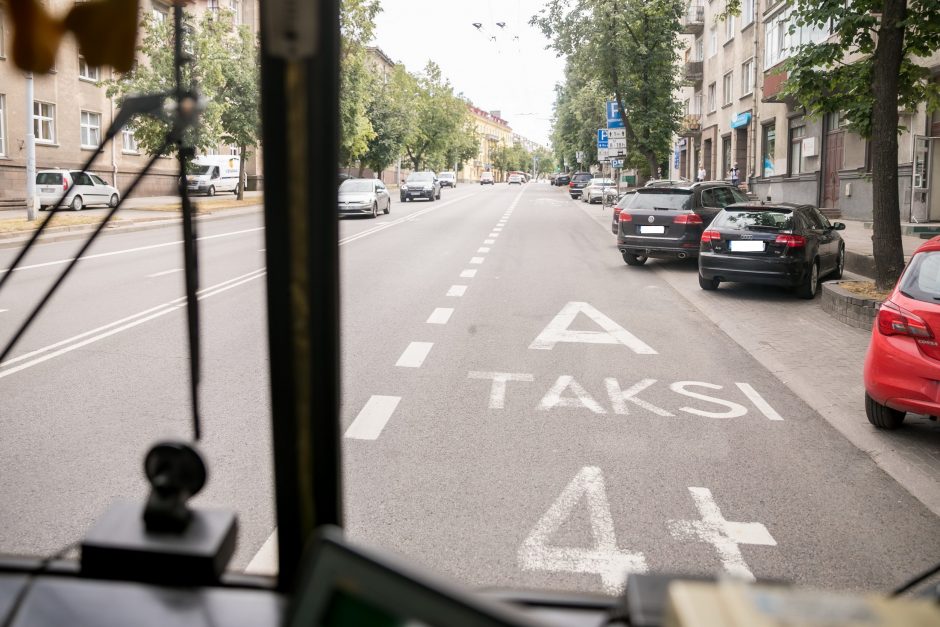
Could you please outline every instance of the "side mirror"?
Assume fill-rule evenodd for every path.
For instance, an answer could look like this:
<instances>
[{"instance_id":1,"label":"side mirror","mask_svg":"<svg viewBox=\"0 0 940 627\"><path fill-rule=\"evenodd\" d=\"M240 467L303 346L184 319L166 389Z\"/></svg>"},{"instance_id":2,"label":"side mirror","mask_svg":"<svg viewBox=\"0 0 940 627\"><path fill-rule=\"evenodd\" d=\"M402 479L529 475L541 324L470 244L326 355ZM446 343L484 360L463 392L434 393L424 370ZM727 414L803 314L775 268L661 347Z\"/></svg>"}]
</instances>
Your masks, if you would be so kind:
<instances>
[{"instance_id":1,"label":"side mirror","mask_svg":"<svg viewBox=\"0 0 940 627\"><path fill-rule=\"evenodd\" d=\"M844 223L838 222L834 222L836 223L832 223L832 229L837 231L841 231L846 229L846 225Z\"/></svg>"}]
</instances>

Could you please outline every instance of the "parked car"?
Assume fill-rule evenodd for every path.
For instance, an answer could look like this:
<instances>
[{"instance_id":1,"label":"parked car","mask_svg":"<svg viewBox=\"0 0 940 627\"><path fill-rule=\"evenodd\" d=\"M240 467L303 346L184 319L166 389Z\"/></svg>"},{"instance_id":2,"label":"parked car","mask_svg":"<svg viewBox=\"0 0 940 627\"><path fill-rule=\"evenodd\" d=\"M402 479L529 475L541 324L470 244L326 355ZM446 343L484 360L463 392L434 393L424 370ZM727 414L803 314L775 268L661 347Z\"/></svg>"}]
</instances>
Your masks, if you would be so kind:
<instances>
[{"instance_id":1,"label":"parked car","mask_svg":"<svg viewBox=\"0 0 940 627\"><path fill-rule=\"evenodd\" d=\"M567 173L560 173L556 174L552 182L555 186L567 186L571 181L571 175Z\"/></svg>"},{"instance_id":2,"label":"parked car","mask_svg":"<svg viewBox=\"0 0 940 627\"><path fill-rule=\"evenodd\" d=\"M36 190L41 210L53 206L57 202L64 192L67 192L60 207L68 207L77 212L87 206L100 205L115 207L120 200L120 195L117 189L96 175L80 171L58 170L43 170L36 173Z\"/></svg>"},{"instance_id":3,"label":"parked car","mask_svg":"<svg viewBox=\"0 0 940 627\"><path fill-rule=\"evenodd\" d=\"M520 185L524 183L524 179L523 175L517 173L509 174L508 180L508 184L518 184Z\"/></svg>"},{"instance_id":4,"label":"parked car","mask_svg":"<svg viewBox=\"0 0 940 627\"><path fill-rule=\"evenodd\" d=\"M940 414L940 399L937 394L936 382L940 380L940 347L937 334L940 329L940 237L934 237L916 250L894 289L879 310L873 329L864 367L865 403L868 420L879 429L894 429L900 426L908 412L928 415L936 419Z\"/></svg>"},{"instance_id":5,"label":"parked car","mask_svg":"<svg viewBox=\"0 0 940 627\"><path fill-rule=\"evenodd\" d=\"M574 199L580 198L582 193L583 188L590 184L594 177L592 173L588 172L580 172L573 174L568 185L570 197Z\"/></svg>"},{"instance_id":6,"label":"parked car","mask_svg":"<svg viewBox=\"0 0 940 627\"><path fill-rule=\"evenodd\" d=\"M442 172L437 175L440 181L441 188L448 187L455 188L457 184L457 178L455 172Z\"/></svg>"},{"instance_id":7,"label":"parked car","mask_svg":"<svg viewBox=\"0 0 940 627\"><path fill-rule=\"evenodd\" d=\"M728 183L718 182L706 182L675 186L647 186L638 189L619 215L618 247L626 263L632 266L643 265L649 257L686 259L698 256L702 232L718 212L729 204L747 201L746 196Z\"/></svg>"},{"instance_id":8,"label":"parked car","mask_svg":"<svg viewBox=\"0 0 940 627\"><path fill-rule=\"evenodd\" d=\"M615 235L619 233L619 216L623 208L628 205L632 197L632 195L636 193L636 190L630 190L622 193L613 208L612 227L612 231Z\"/></svg>"},{"instance_id":9,"label":"parked car","mask_svg":"<svg viewBox=\"0 0 940 627\"><path fill-rule=\"evenodd\" d=\"M186 178L188 191L192 193L201 193L211 197L220 192L229 192L238 193L240 182L240 159L236 156L209 155L211 156L197 156L189 165L189 170Z\"/></svg>"},{"instance_id":10,"label":"parked car","mask_svg":"<svg viewBox=\"0 0 940 627\"><path fill-rule=\"evenodd\" d=\"M581 199L585 202L592 204L596 202L603 202L605 195L616 192L616 185L613 179L605 178L594 178L582 191Z\"/></svg>"},{"instance_id":11,"label":"parked car","mask_svg":"<svg viewBox=\"0 0 940 627\"><path fill-rule=\"evenodd\" d=\"M431 201L440 199L441 195L441 185L439 180L435 173L430 171L411 173L400 187L400 200L404 202L412 200L416 198L425 198Z\"/></svg>"},{"instance_id":12,"label":"parked car","mask_svg":"<svg viewBox=\"0 0 940 627\"><path fill-rule=\"evenodd\" d=\"M379 210L386 214L390 214L391 197L385 185L378 179L354 179L346 179L340 186L338 192L338 209L340 214L371 214L371 218L377 218Z\"/></svg>"},{"instance_id":13,"label":"parked car","mask_svg":"<svg viewBox=\"0 0 940 627\"><path fill-rule=\"evenodd\" d=\"M690 185L692 182L687 179L681 178L679 179L650 179L645 185L645 187L662 187L685 186Z\"/></svg>"},{"instance_id":14,"label":"parked car","mask_svg":"<svg viewBox=\"0 0 940 627\"><path fill-rule=\"evenodd\" d=\"M797 288L800 297L815 298L821 277L829 275L836 279L841 278L844 269L845 245L837 231L845 229L845 225L837 222L832 224L816 207L789 203L759 204L749 202L729 206L719 213L701 236L699 263L699 285L706 290L715 290L722 281L777 285Z\"/></svg>"},{"instance_id":15,"label":"parked car","mask_svg":"<svg viewBox=\"0 0 940 627\"><path fill-rule=\"evenodd\" d=\"M495 181L493 173L489 171L486 171L481 174L480 183L482 185L487 185L487 184L491 185L495 184Z\"/></svg>"}]
</instances>

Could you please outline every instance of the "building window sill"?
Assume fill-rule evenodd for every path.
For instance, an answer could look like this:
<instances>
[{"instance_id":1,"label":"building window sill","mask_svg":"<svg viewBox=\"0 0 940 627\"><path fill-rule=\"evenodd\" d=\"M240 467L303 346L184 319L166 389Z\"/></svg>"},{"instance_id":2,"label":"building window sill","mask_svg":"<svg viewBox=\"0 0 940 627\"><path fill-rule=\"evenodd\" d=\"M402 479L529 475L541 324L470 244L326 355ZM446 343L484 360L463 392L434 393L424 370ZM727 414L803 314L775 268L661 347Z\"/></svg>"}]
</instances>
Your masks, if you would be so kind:
<instances>
[{"instance_id":1,"label":"building window sill","mask_svg":"<svg viewBox=\"0 0 940 627\"><path fill-rule=\"evenodd\" d=\"M43 141L38 139L34 140L37 147L41 146L46 147L59 147L60 145L52 141Z\"/></svg>"},{"instance_id":2,"label":"building window sill","mask_svg":"<svg viewBox=\"0 0 940 627\"><path fill-rule=\"evenodd\" d=\"M728 103L724 103L721 107L723 109L725 109L731 106L732 106L733 103L731 102L726 102Z\"/></svg>"},{"instance_id":3,"label":"building window sill","mask_svg":"<svg viewBox=\"0 0 940 627\"><path fill-rule=\"evenodd\" d=\"M82 82L89 83L95 85L99 82L99 79L95 79L83 76L79 76L79 81Z\"/></svg>"},{"instance_id":4,"label":"building window sill","mask_svg":"<svg viewBox=\"0 0 940 627\"><path fill-rule=\"evenodd\" d=\"M744 94L739 97L739 100L742 100L749 97L752 97L754 92L752 90Z\"/></svg>"},{"instance_id":5,"label":"building window sill","mask_svg":"<svg viewBox=\"0 0 940 627\"><path fill-rule=\"evenodd\" d=\"M105 150L99 148L98 146L90 146L82 145L84 146L80 146L80 150L88 152L93 152L97 151L99 153L103 154Z\"/></svg>"},{"instance_id":6,"label":"building window sill","mask_svg":"<svg viewBox=\"0 0 940 627\"><path fill-rule=\"evenodd\" d=\"M734 42L734 37L727 39L723 44L722 43L723 47L727 47L730 44Z\"/></svg>"},{"instance_id":7,"label":"building window sill","mask_svg":"<svg viewBox=\"0 0 940 627\"><path fill-rule=\"evenodd\" d=\"M138 151L126 150L122 150L122 154L127 155L134 155L139 156L141 153Z\"/></svg>"},{"instance_id":8,"label":"building window sill","mask_svg":"<svg viewBox=\"0 0 940 627\"><path fill-rule=\"evenodd\" d=\"M753 26L754 26L755 22L756 21L752 19L749 23L745 24L741 27L740 32L743 33Z\"/></svg>"}]
</instances>

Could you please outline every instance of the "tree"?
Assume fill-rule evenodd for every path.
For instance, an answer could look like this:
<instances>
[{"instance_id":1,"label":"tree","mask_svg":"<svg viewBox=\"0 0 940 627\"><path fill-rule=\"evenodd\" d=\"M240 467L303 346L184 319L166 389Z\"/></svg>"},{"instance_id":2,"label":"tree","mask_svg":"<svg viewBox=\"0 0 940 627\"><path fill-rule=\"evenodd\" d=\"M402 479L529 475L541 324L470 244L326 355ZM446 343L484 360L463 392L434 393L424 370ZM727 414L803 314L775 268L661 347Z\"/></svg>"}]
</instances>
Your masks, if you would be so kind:
<instances>
[{"instance_id":1,"label":"tree","mask_svg":"<svg viewBox=\"0 0 940 627\"><path fill-rule=\"evenodd\" d=\"M569 75L573 70L582 80L594 78L603 90L617 102L626 132L629 150L638 152L644 156L651 171L655 171L659 163L670 149L673 135L678 129L680 106L673 94L680 85L675 66L678 59L680 19L685 4L680 0L550 0L542 11L531 19L531 23L540 27L558 54L567 56Z\"/></svg>"},{"instance_id":2,"label":"tree","mask_svg":"<svg viewBox=\"0 0 940 627\"><path fill-rule=\"evenodd\" d=\"M230 34L231 44L231 55L228 63L221 65L225 86L220 95L224 111L221 121L223 134L222 139L228 144L238 146L240 159L240 179L237 192L239 200L243 199L246 176L246 163L248 150L257 146L259 142L260 120L260 82L258 58L259 54L258 40L247 26L241 26Z\"/></svg>"},{"instance_id":3,"label":"tree","mask_svg":"<svg viewBox=\"0 0 940 627\"><path fill-rule=\"evenodd\" d=\"M459 168L460 165L477 156L480 146L480 135L465 103L465 112L463 122L449 138L443 154L443 166L447 169L455 166Z\"/></svg>"},{"instance_id":4,"label":"tree","mask_svg":"<svg viewBox=\"0 0 940 627\"><path fill-rule=\"evenodd\" d=\"M898 160L899 108L914 110L924 101L930 112L940 107L940 86L933 82L928 69L918 64L917 60L928 56L940 48L940 8L936 3L900 0L855 0L849 3L838 0L795 0L791 34L803 29L821 29L831 24L835 37L830 41L802 44L784 66L789 75L781 93L793 97L812 117L835 112L846 119L851 130L870 140L873 196L873 249L877 288L889 290L896 282L905 266L900 227L900 202L898 186Z\"/></svg>"},{"instance_id":5,"label":"tree","mask_svg":"<svg viewBox=\"0 0 940 627\"><path fill-rule=\"evenodd\" d=\"M586 168L597 161L596 130L606 125L605 98L604 91L596 77L580 81L570 62L566 68L566 83L556 86L555 116L552 139L556 154L561 164L567 163L574 168L578 163L577 152L585 154L581 166Z\"/></svg>"},{"instance_id":6,"label":"tree","mask_svg":"<svg viewBox=\"0 0 940 627\"><path fill-rule=\"evenodd\" d=\"M369 143L376 135L367 112L372 96L373 79L368 67L366 44L373 39L375 17L381 9L378 0L342 0L340 7L340 32L341 36L340 57L340 163L348 164L358 159L367 152Z\"/></svg>"},{"instance_id":7,"label":"tree","mask_svg":"<svg viewBox=\"0 0 940 627\"><path fill-rule=\"evenodd\" d=\"M370 102L366 113L376 134L368 143L366 152L362 157L362 162L378 174L400 157L407 137L415 122L415 115L412 106L417 86L416 80L399 64L392 71L388 81L380 86L374 98Z\"/></svg>"},{"instance_id":8,"label":"tree","mask_svg":"<svg viewBox=\"0 0 940 627\"><path fill-rule=\"evenodd\" d=\"M454 94L452 86L442 75L440 68L434 62L429 62L421 75L417 77L417 87L412 104L416 117L404 144L404 148L413 170L419 170L431 163L441 163L455 134L462 130L468 115L465 102Z\"/></svg>"},{"instance_id":9,"label":"tree","mask_svg":"<svg viewBox=\"0 0 940 627\"><path fill-rule=\"evenodd\" d=\"M555 171L556 167L554 157L550 151L542 147L538 147L532 154L535 160L535 174L537 177L544 173L550 173Z\"/></svg>"}]
</instances>

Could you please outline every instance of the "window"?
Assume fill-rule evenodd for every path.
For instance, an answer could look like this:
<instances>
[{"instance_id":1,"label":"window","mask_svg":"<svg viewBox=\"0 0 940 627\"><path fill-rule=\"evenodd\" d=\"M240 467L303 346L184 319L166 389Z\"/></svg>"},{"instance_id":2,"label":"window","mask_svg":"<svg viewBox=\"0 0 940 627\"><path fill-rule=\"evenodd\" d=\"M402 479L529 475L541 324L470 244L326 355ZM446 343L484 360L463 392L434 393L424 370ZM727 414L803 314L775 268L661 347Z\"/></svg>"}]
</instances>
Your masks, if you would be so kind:
<instances>
[{"instance_id":1,"label":"window","mask_svg":"<svg viewBox=\"0 0 940 627\"><path fill-rule=\"evenodd\" d=\"M159 23L163 23L167 21L169 12L169 6L155 2L152 5L152 16L155 22Z\"/></svg>"},{"instance_id":2,"label":"window","mask_svg":"<svg viewBox=\"0 0 940 627\"><path fill-rule=\"evenodd\" d=\"M218 15L219 5L218 0L208 0L207 10L214 16Z\"/></svg>"},{"instance_id":3,"label":"window","mask_svg":"<svg viewBox=\"0 0 940 627\"><path fill-rule=\"evenodd\" d=\"M55 143L55 105L53 104L34 101L33 122L34 126L33 130L36 142L49 143Z\"/></svg>"},{"instance_id":4,"label":"window","mask_svg":"<svg viewBox=\"0 0 940 627\"><path fill-rule=\"evenodd\" d=\"M2 4L0 4L0 59L5 58L5 25L4 21L5 17L5 6Z\"/></svg>"},{"instance_id":5,"label":"window","mask_svg":"<svg viewBox=\"0 0 940 627\"><path fill-rule=\"evenodd\" d=\"M712 83L708 86L707 99L707 104L709 113L716 111L716 83Z\"/></svg>"},{"instance_id":6,"label":"window","mask_svg":"<svg viewBox=\"0 0 940 627\"><path fill-rule=\"evenodd\" d=\"M776 130L774 124L763 126L763 132L762 173L763 177L769 177L774 175L774 162L775 148Z\"/></svg>"},{"instance_id":7,"label":"window","mask_svg":"<svg viewBox=\"0 0 940 627\"><path fill-rule=\"evenodd\" d=\"M722 102L723 106L731 104L733 97L733 71L725 74L723 78L723 97Z\"/></svg>"},{"instance_id":8,"label":"window","mask_svg":"<svg viewBox=\"0 0 940 627\"><path fill-rule=\"evenodd\" d=\"M238 146L229 146L229 154L232 156L239 156L239 150Z\"/></svg>"},{"instance_id":9,"label":"window","mask_svg":"<svg viewBox=\"0 0 940 627\"><path fill-rule=\"evenodd\" d=\"M805 135L805 126L801 125L790 129L790 148L788 156L789 161L788 166L788 171L790 176L799 175L802 171L802 142Z\"/></svg>"},{"instance_id":10,"label":"window","mask_svg":"<svg viewBox=\"0 0 940 627\"><path fill-rule=\"evenodd\" d=\"M88 147L97 148L100 142L101 114L85 111L81 111L81 147Z\"/></svg>"},{"instance_id":11,"label":"window","mask_svg":"<svg viewBox=\"0 0 940 627\"><path fill-rule=\"evenodd\" d=\"M717 54L718 46L717 26L712 26L709 31L709 45L708 54L709 58L710 58Z\"/></svg>"},{"instance_id":12,"label":"window","mask_svg":"<svg viewBox=\"0 0 940 627\"><path fill-rule=\"evenodd\" d=\"M230 0L230 7L233 13L233 20L234 24L238 25L242 23L240 7L241 7L240 0Z\"/></svg>"},{"instance_id":13,"label":"window","mask_svg":"<svg viewBox=\"0 0 940 627\"><path fill-rule=\"evenodd\" d=\"M754 21L755 9L755 0L742 0L741 5L742 28L748 26Z\"/></svg>"},{"instance_id":14,"label":"window","mask_svg":"<svg viewBox=\"0 0 940 627\"><path fill-rule=\"evenodd\" d=\"M109 184L108 183L96 175L91 174L93 175L90 175L91 179L98 185L106 186Z\"/></svg>"},{"instance_id":15,"label":"window","mask_svg":"<svg viewBox=\"0 0 940 627\"><path fill-rule=\"evenodd\" d=\"M725 42L729 41L734 38L735 30L735 16L730 14L725 18Z\"/></svg>"},{"instance_id":16,"label":"window","mask_svg":"<svg viewBox=\"0 0 940 627\"><path fill-rule=\"evenodd\" d=\"M721 176L722 178L726 176L730 169L732 164L732 147L731 136L729 135L722 138L722 163Z\"/></svg>"},{"instance_id":17,"label":"window","mask_svg":"<svg viewBox=\"0 0 940 627\"><path fill-rule=\"evenodd\" d=\"M7 154L6 147L5 113L5 95L0 93L0 156L4 156Z\"/></svg>"},{"instance_id":18,"label":"window","mask_svg":"<svg viewBox=\"0 0 940 627\"><path fill-rule=\"evenodd\" d=\"M741 67L741 92L742 96L752 93L755 85L755 62L753 58L743 63Z\"/></svg>"},{"instance_id":19,"label":"window","mask_svg":"<svg viewBox=\"0 0 940 627\"><path fill-rule=\"evenodd\" d=\"M99 68L94 66L89 65L84 57L80 55L79 58L79 75L81 79L83 79L97 82L99 79Z\"/></svg>"},{"instance_id":20,"label":"window","mask_svg":"<svg viewBox=\"0 0 940 627\"><path fill-rule=\"evenodd\" d=\"M139 152L138 146L133 129L125 127L122 131L122 149L124 152L135 153Z\"/></svg>"}]
</instances>

